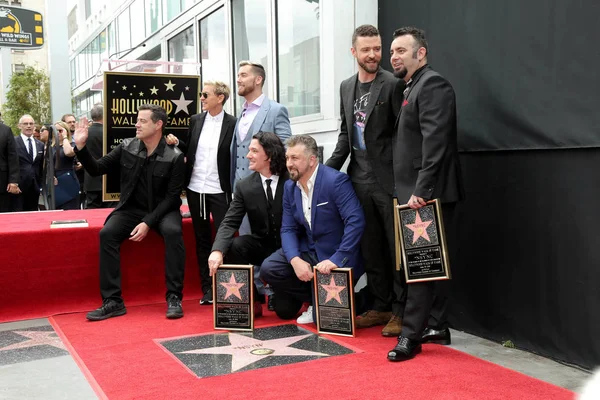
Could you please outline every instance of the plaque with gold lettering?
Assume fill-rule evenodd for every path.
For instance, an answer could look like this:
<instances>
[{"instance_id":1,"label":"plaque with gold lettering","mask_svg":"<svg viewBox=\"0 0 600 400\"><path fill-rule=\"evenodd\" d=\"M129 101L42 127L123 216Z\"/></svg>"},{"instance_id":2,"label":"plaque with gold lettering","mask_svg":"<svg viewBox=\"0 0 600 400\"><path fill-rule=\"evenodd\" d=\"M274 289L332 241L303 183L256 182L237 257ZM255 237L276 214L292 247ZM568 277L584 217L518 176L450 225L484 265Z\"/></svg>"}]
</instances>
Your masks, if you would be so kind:
<instances>
[{"instance_id":1,"label":"plaque with gold lettering","mask_svg":"<svg viewBox=\"0 0 600 400\"><path fill-rule=\"evenodd\" d=\"M355 309L354 300L353 277L351 268L338 268L334 269L328 274L320 273L315 267L313 280L315 295L315 302L316 320L318 332L322 333L354 337L355 335Z\"/></svg>"},{"instance_id":2,"label":"plaque with gold lettering","mask_svg":"<svg viewBox=\"0 0 600 400\"><path fill-rule=\"evenodd\" d=\"M213 276L213 301L214 329L220 329L246 331L252 331L254 327L254 300L253 296L254 280L254 276L253 265L221 265Z\"/></svg>"},{"instance_id":3,"label":"plaque with gold lettering","mask_svg":"<svg viewBox=\"0 0 600 400\"><path fill-rule=\"evenodd\" d=\"M407 205L396 205L399 243L396 250L401 252L403 267L407 283L450 279L451 275L446 242L441 207L438 198L430 201L424 206L418 209L412 209Z\"/></svg>"},{"instance_id":4,"label":"plaque with gold lettering","mask_svg":"<svg viewBox=\"0 0 600 400\"><path fill-rule=\"evenodd\" d=\"M188 129L190 117L198 112L199 102L200 76L192 75L141 73L106 71L104 75L104 125L103 155L106 155L116 148L124 139L135 137L138 108L143 104L153 104L161 106L167 113L167 123L163 130L164 135L171 133L179 138L184 139ZM120 188L119 173L112 173L103 176L103 201L118 201L120 197Z\"/></svg>"}]
</instances>

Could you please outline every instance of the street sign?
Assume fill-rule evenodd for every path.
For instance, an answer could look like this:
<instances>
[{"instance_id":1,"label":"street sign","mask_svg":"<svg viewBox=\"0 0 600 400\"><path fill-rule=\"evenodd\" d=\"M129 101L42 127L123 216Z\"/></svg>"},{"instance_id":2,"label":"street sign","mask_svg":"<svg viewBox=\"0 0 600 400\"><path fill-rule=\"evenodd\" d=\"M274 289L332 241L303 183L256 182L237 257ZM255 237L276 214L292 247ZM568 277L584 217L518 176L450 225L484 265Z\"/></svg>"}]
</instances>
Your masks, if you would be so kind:
<instances>
[{"instance_id":1,"label":"street sign","mask_svg":"<svg viewBox=\"0 0 600 400\"><path fill-rule=\"evenodd\" d=\"M0 7L0 47L7 47L23 49L35 49L40 48L44 45L43 24L43 19L41 13L31 10L15 7L3 7Z\"/></svg>"}]
</instances>

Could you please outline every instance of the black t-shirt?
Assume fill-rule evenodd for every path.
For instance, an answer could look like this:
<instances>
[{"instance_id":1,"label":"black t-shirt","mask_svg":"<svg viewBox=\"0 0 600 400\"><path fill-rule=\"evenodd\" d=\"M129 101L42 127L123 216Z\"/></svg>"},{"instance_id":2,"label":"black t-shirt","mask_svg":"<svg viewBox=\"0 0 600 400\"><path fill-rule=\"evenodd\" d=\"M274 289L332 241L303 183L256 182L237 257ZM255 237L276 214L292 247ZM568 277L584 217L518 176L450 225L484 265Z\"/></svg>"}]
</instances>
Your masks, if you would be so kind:
<instances>
[{"instance_id":1,"label":"black t-shirt","mask_svg":"<svg viewBox=\"0 0 600 400\"><path fill-rule=\"evenodd\" d=\"M356 183L365 184L378 183L374 175L369 161L367 157L366 146L364 134L366 111L371 95L370 91L372 82L373 81L362 83L357 80L354 105L354 116L352 130L352 155L348 171L351 178L352 182Z\"/></svg>"},{"instance_id":2,"label":"black t-shirt","mask_svg":"<svg viewBox=\"0 0 600 400\"><path fill-rule=\"evenodd\" d=\"M127 206L145 211L146 212L151 212L150 205L148 200L151 195L149 192L149 182L152 177L153 172L157 155L155 151L153 154L145 159L140 172L134 189L130 198L128 199Z\"/></svg>"}]
</instances>

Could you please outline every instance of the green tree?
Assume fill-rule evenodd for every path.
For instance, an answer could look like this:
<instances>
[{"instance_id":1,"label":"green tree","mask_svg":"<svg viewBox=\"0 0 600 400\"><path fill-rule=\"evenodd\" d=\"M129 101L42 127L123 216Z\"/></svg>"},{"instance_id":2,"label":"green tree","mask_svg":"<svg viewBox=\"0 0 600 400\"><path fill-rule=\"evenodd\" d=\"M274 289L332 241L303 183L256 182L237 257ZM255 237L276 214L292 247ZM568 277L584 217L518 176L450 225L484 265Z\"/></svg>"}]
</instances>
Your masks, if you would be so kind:
<instances>
[{"instance_id":1,"label":"green tree","mask_svg":"<svg viewBox=\"0 0 600 400\"><path fill-rule=\"evenodd\" d=\"M50 93L50 87L49 78L45 71L36 68L31 66L26 66L22 72L13 73L10 80L6 97L7 101L3 106L2 116L6 124L12 128L14 133L19 132L18 126L18 122L21 116L25 114L31 115L37 124L48 122L51 118Z\"/></svg>"}]
</instances>

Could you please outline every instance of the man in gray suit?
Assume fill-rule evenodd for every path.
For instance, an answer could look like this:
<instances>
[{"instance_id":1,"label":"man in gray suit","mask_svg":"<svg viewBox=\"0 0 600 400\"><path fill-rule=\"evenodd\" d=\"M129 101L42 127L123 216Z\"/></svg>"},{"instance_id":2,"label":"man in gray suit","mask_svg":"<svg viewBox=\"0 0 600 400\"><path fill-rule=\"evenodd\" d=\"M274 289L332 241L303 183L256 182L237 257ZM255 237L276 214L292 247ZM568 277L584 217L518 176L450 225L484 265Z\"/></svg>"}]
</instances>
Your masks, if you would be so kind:
<instances>
[{"instance_id":1,"label":"man in gray suit","mask_svg":"<svg viewBox=\"0 0 600 400\"><path fill-rule=\"evenodd\" d=\"M353 35L351 51L358 64L358 73L343 81L340 88L341 124L337 145L326 165L339 170L350 155L348 174L365 213L366 225L361 244L369 293L373 300L372 307L355 322L358 329L383 324L382 336L399 336L402 327L401 320L404 310L404 291L402 277L395 267L395 240L393 218L393 201L394 185L392 155L392 138L394 134L394 124L400 104L396 99L401 99L404 83L389 72L380 68L381 54L381 40L378 29L370 24L357 27Z\"/></svg>"},{"instance_id":2,"label":"man in gray suit","mask_svg":"<svg viewBox=\"0 0 600 400\"><path fill-rule=\"evenodd\" d=\"M249 167L249 162L247 158L248 148L253 136L259 132L274 132L285 144L285 140L291 136L291 127L286 107L268 98L262 91L266 75L264 67L260 64L243 61L239 63L237 79L238 95L244 97L245 101L242 107L242 111L237 121L231 146L231 155L232 166L231 170L233 187L235 191L235 183L252 173Z\"/></svg>"}]
</instances>

